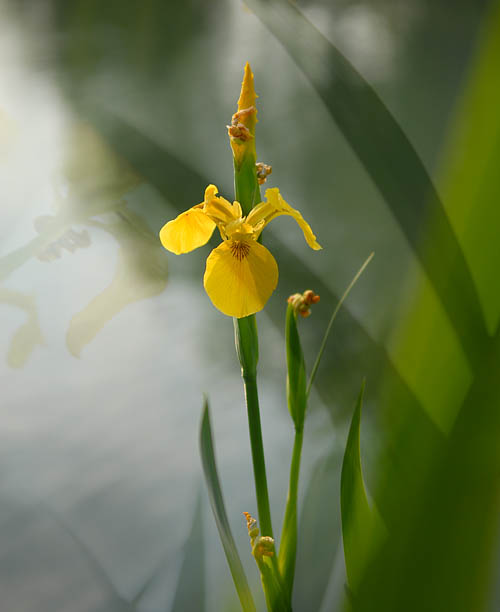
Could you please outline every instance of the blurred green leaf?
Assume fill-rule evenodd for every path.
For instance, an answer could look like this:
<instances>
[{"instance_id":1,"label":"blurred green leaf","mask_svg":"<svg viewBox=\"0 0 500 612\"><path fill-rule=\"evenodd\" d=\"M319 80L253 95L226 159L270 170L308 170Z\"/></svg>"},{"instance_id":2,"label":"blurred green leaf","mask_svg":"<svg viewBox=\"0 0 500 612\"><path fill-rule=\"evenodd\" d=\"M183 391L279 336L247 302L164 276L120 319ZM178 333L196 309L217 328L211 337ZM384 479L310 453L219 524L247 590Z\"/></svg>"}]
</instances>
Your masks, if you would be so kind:
<instances>
[{"instance_id":1,"label":"blurred green leaf","mask_svg":"<svg viewBox=\"0 0 500 612\"><path fill-rule=\"evenodd\" d=\"M500 388L498 382L500 355L500 334L498 327L500 308L497 272L500 266L500 252L495 232L499 222L498 202L500 198L500 143L498 62L500 35L500 2L490 3L478 41L477 55L471 66L448 149L444 186L445 201L476 280L492 337L481 340L482 355L473 374L457 366L457 348L442 331L440 311L424 279L412 295L410 311L398 334L402 349L395 357L396 366L413 375L409 383L429 404L428 412L447 434L438 435L406 415L406 406L389 391L386 396L388 421L392 424L380 459L377 504L384 504L384 519L388 519L389 537L367 567L359 591L355 611L382 610L386 611L475 612L488 609L494 564L497 556L500 495L498 476L500 472ZM447 414L447 418L434 418L437 410Z\"/></svg>"},{"instance_id":2,"label":"blurred green leaf","mask_svg":"<svg viewBox=\"0 0 500 612\"><path fill-rule=\"evenodd\" d=\"M196 610L202 612L206 609L206 593L205 584L206 576L204 558L205 560L205 553L202 516L201 496L198 495L190 533L188 538L184 546L184 557L177 585L173 603L170 612L184 612L190 609Z\"/></svg>"},{"instance_id":3,"label":"blurred green leaf","mask_svg":"<svg viewBox=\"0 0 500 612\"><path fill-rule=\"evenodd\" d=\"M372 88L337 49L304 17L295 4L286 0L248 0L247 4L276 38L280 41L313 86L384 198L417 256L436 292L471 363L476 366L481 353L481 346L487 336L483 313L469 268L434 186L417 154L401 128Z\"/></svg>"},{"instance_id":4,"label":"blurred green leaf","mask_svg":"<svg viewBox=\"0 0 500 612\"><path fill-rule=\"evenodd\" d=\"M316 462L312 470L310 479L307 483L301 509L298 533L298 547L293 604L295 609L306 612L320 610L332 572L339 547L341 530L339 495L340 485L340 466L342 458L336 444L329 454Z\"/></svg>"},{"instance_id":5,"label":"blurred green leaf","mask_svg":"<svg viewBox=\"0 0 500 612\"><path fill-rule=\"evenodd\" d=\"M208 401L205 399L200 430L200 447L202 463L210 501L212 509L226 557L240 601L242 608L245 612L255 612L255 606L229 524L223 498L216 464L210 420Z\"/></svg>"}]
</instances>

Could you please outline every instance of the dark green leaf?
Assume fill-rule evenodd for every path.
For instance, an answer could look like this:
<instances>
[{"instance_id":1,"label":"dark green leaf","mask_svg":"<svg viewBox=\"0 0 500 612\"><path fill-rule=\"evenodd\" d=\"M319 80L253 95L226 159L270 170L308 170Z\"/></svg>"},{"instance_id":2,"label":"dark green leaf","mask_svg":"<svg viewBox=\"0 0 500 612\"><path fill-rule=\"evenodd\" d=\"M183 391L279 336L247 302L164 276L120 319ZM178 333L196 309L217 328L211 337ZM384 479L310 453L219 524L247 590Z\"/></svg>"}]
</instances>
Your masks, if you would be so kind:
<instances>
[{"instance_id":1,"label":"dark green leaf","mask_svg":"<svg viewBox=\"0 0 500 612\"><path fill-rule=\"evenodd\" d=\"M304 423L307 399L306 394L306 377L305 362L298 332L296 314L293 306L289 303L286 313L285 339L286 345L287 375L287 397L289 410L297 430L302 430Z\"/></svg>"}]
</instances>

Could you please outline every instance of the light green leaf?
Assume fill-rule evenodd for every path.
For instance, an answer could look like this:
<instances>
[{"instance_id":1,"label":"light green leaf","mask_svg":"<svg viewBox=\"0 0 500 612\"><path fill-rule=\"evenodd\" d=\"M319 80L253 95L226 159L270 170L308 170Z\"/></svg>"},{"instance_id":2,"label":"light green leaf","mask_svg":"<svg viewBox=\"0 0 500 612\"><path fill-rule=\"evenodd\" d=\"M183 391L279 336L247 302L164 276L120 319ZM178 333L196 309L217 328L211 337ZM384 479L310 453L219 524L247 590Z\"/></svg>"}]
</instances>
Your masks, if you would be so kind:
<instances>
[{"instance_id":1,"label":"light green leaf","mask_svg":"<svg viewBox=\"0 0 500 612\"><path fill-rule=\"evenodd\" d=\"M202 463L208 490L210 502L221 540L242 608L244 612L255 612L256 609L230 527L225 507L216 464L210 420L208 401L205 399L200 431L200 447Z\"/></svg>"},{"instance_id":2,"label":"light green leaf","mask_svg":"<svg viewBox=\"0 0 500 612\"><path fill-rule=\"evenodd\" d=\"M364 569L372 540L373 514L367 499L362 472L360 452L360 431L361 411L365 384L363 380L353 415L346 445L341 474L341 508L342 530L345 560L348 583L352 590L356 591Z\"/></svg>"}]
</instances>

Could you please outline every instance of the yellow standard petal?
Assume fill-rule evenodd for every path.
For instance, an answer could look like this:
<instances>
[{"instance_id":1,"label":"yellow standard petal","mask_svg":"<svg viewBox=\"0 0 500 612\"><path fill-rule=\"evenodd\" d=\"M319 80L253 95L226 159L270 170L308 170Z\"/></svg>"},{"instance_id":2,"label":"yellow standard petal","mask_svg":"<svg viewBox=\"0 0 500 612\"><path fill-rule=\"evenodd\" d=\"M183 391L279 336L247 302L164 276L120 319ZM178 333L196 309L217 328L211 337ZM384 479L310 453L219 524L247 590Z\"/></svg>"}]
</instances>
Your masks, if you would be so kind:
<instances>
[{"instance_id":1,"label":"yellow standard petal","mask_svg":"<svg viewBox=\"0 0 500 612\"><path fill-rule=\"evenodd\" d=\"M247 218L247 222L255 227L262 223L259 233L267 223L276 217L282 215L289 215L295 220L302 230L306 241L313 250L318 250L322 248L316 240L316 238L309 224L304 219L299 211L291 207L282 197L278 188L271 188L266 190L265 196L267 201L259 204L251 211Z\"/></svg>"},{"instance_id":2,"label":"yellow standard petal","mask_svg":"<svg viewBox=\"0 0 500 612\"><path fill-rule=\"evenodd\" d=\"M199 208L203 205L198 205L181 214L175 219L164 225L160 232L160 239L164 248L176 254L187 253L207 243L217 225Z\"/></svg>"},{"instance_id":3,"label":"yellow standard petal","mask_svg":"<svg viewBox=\"0 0 500 612\"><path fill-rule=\"evenodd\" d=\"M214 306L226 315L241 318L255 313L263 309L267 301L276 287L278 279L278 267L272 254L263 246L253 240L234 241L230 240L224 242L218 247L212 251L207 260L204 278L204 287Z\"/></svg>"}]
</instances>

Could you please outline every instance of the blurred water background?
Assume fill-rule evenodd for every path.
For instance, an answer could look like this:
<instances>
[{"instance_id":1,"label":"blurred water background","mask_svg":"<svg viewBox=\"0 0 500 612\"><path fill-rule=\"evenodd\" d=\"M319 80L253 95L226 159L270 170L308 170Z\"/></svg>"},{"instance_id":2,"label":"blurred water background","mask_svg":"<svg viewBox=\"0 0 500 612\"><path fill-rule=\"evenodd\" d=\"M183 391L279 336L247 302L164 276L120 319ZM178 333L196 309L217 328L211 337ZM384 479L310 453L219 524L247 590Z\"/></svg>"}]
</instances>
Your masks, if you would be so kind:
<instances>
[{"instance_id":1,"label":"blurred water background","mask_svg":"<svg viewBox=\"0 0 500 612\"><path fill-rule=\"evenodd\" d=\"M367 377L367 398L362 435L368 483L379 444L379 386L395 352L394 338L420 269L398 224L307 80L281 46L244 4L233 0L166 2L147 0L140 2L77 0L1 0L0 5L0 319L1 424L0 429L0 578L3 611L28 612L232 610L237 604L202 481L197 438L203 391L209 395L220 471L233 530L252 583L258 585L241 511L255 512L247 427L239 371L234 353L232 321L215 310L203 290L201 278L210 246L179 258L163 251L156 235L164 222L202 199L204 186L212 181L228 199L232 197L232 165L225 127L235 109L244 62L251 63L259 96L258 157L274 167L267 186L279 186L284 197L308 219L324 251L311 252L291 219L274 223L263 235L280 265L280 283L265 312L257 316L261 341L260 374L261 407L275 530L284 507L292 430L286 407L283 333L286 296L311 287L323 296L313 316L301 325L309 365L336 300L371 250L377 254L339 318L311 400L306 430L301 496L304 501L294 610L328 609L344 589L338 502L339 469L351 410L362 376ZM487 2L373 1L299 1L299 8L343 53L376 90L404 130L436 182L447 137L476 46Z\"/></svg>"}]
</instances>

